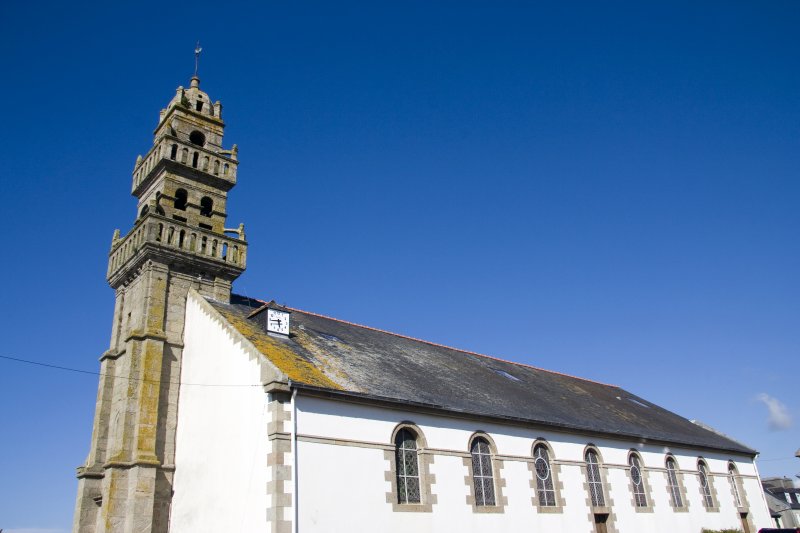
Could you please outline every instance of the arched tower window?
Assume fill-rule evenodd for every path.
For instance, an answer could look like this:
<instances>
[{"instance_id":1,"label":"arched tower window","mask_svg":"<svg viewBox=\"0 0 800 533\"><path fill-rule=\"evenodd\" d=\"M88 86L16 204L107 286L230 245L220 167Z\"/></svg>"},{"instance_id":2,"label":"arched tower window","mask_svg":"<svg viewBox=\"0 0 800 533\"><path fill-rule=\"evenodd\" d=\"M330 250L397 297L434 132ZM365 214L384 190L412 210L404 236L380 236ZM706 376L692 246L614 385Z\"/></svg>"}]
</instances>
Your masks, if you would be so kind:
<instances>
[{"instance_id":1,"label":"arched tower window","mask_svg":"<svg viewBox=\"0 0 800 533\"><path fill-rule=\"evenodd\" d=\"M634 502L636 507L647 507L647 499L645 491L642 467L640 457L636 454L631 452L629 459L629 471L634 497Z\"/></svg>"},{"instance_id":2,"label":"arched tower window","mask_svg":"<svg viewBox=\"0 0 800 533\"><path fill-rule=\"evenodd\" d=\"M213 209L213 200L209 197L205 196L201 199L200 206L200 214L205 217L211 217Z\"/></svg>"},{"instance_id":3,"label":"arched tower window","mask_svg":"<svg viewBox=\"0 0 800 533\"><path fill-rule=\"evenodd\" d=\"M178 210L185 211L187 206L188 198L188 192L184 189L177 189L175 195L174 207Z\"/></svg>"},{"instance_id":4,"label":"arched tower window","mask_svg":"<svg viewBox=\"0 0 800 533\"><path fill-rule=\"evenodd\" d=\"M550 464L549 453L547 447L543 444L537 444L534 449L534 464L536 477L537 493L537 497L539 506L556 506L556 498L552 472Z\"/></svg>"},{"instance_id":5,"label":"arched tower window","mask_svg":"<svg viewBox=\"0 0 800 533\"><path fill-rule=\"evenodd\" d=\"M605 507L605 501L598 454L594 449L588 449L585 454L587 477L592 505L595 507Z\"/></svg>"},{"instance_id":6,"label":"arched tower window","mask_svg":"<svg viewBox=\"0 0 800 533\"><path fill-rule=\"evenodd\" d=\"M473 480L475 491L475 504L478 506L494 506L496 503L492 465L492 457L488 441L485 438L479 437L473 440L470 451L472 458L473 476Z\"/></svg>"},{"instance_id":7,"label":"arched tower window","mask_svg":"<svg viewBox=\"0 0 800 533\"><path fill-rule=\"evenodd\" d=\"M161 198L161 194L160 192L156 192L156 199L155 197L156 203L156 213L160 215L164 215L165 213L163 208L160 204Z\"/></svg>"},{"instance_id":8,"label":"arched tower window","mask_svg":"<svg viewBox=\"0 0 800 533\"><path fill-rule=\"evenodd\" d=\"M199 156L199 153L195 151L193 154L192 165L193 168L197 168Z\"/></svg>"},{"instance_id":9,"label":"arched tower window","mask_svg":"<svg viewBox=\"0 0 800 533\"><path fill-rule=\"evenodd\" d=\"M206 141L205 135L199 131L195 130L190 133L189 138L190 142L195 145L200 146L204 146Z\"/></svg>"},{"instance_id":10,"label":"arched tower window","mask_svg":"<svg viewBox=\"0 0 800 533\"><path fill-rule=\"evenodd\" d=\"M149 206L148 205L144 205L141 209L140 213L139 218L143 218L144 217L148 214L149 210Z\"/></svg>"},{"instance_id":11,"label":"arched tower window","mask_svg":"<svg viewBox=\"0 0 800 533\"><path fill-rule=\"evenodd\" d=\"M668 487L673 505L676 508L683 508L683 500L681 495L681 491L677 474L677 466L673 457L668 457L666 463Z\"/></svg>"},{"instance_id":12,"label":"arched tower window","mask_svg":"<svg viewBox=\"0 0 800 533\"><path fill-rule=\"evenodd\" d=\"M418 454L417 449L417 438L414 432L407 428L403 428L397 434L395 438L397 478L398 499L398 503L405 504L415 504L421 501Z\"/></svg>"},{"instance_id":13,"label":"arched tower window","mask_svg":"<svg viewBox=\"0 0 800 533\"><path fill-rule=\"evenodd\" d=\"M175 160L177 156L178 146L177 144L172 144L171 149L170 155L170 159Z\"/></svg>"}]
</instances>

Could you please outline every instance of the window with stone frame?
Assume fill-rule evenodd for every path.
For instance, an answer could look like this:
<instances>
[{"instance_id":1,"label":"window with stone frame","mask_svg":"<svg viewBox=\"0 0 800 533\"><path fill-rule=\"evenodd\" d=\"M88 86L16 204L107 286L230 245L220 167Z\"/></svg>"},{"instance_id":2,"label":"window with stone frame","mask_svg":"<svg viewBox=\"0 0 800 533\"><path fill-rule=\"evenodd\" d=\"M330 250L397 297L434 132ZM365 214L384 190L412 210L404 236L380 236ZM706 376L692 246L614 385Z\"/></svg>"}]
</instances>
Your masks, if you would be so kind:
<instances>
[{"instance_id":1,"label":"window with stone frame","mask_svg":"<svg viewBox=\"0 0 800 533\"><path fill-rule=\"evenodd\" d=\"M587 476L592 506L597 507L605 507L605 499L598 455L595 450L591 449L586 451L585 456Z\"/></svg>"},{"instance_id":2,"label":"window with stone frame","mask_svg":"<svg viewBox=\"0 0 800 533\"><path fill-rule=\"evenodd\" d=\"M637 454L631 453L629 459L629 473L632 485L635 505L637 507L647 507L647 498L645 490L641 460Z\"/></svg>"},{"instance_id":3,"label":"window with stone frame","mask_svg":"<svg viewBox=\"0 0 800 533\"><path fill-rule=\"evenodd\" d=\"M396 456L397 488L398 503L403 504L419 504L421 500L419 465L417 446L417 437L411 429L403 428L397 434L395 438Z\"/></svg>"},{"instance_id":4,"label":"window with stone frame","mask_svg":"<svg viewBox=\"0 0 800 533\"><path fill-rule=\"evenodd\" d=\"M668 457L666 461L668 488L671 498L672 503L675 508L683 508L684 504L681 493L681 486L680 488L677 472L677 466L674 458Z\"/></svg>"},{"instance_id":5,"label":"window with stone frame","mask_svg":"<svg viewBox=\"0 0 800 533\"><path fill-rule=\"evenodd\" d=\"M738 475L735 465L731 462L728 466L729 481L730 481L732 491L734 498L735 505L739 508L745 507L745 505L741 495L739 484Z\"/></svg>"},{"instance_id":6,"label":"window with stone frame","mask_svg":"<svg viewBox=\"0 0 800 533\"><path fill-rule=\"evenodd\" d=\"M471 446L472 468L475 493L475 505L480 506L492 506L496 505L496 501L492 463L492 457L490 447L488 442L485 438L479 437L474 439Z\"/></svg>"},{"instance_id":7,"label":"window with stone frame","mask_svg":"<svg viewBox=\"0 0 800 533\"><path fill-rule=\"evenodd\" d=\"M703 505L709 509L714 507L714 503L711 490L707 465L702 460L698 462L698 475L701 488L701 492L703 499Z\"/></svg>"},{"instance_id":8,"label":"window with stone frame","mask_svg":"<svg viewBox=\"0 0 800 533\"><path fill-rule=\"evenodd\" d=\"M539 505L549 507L556 506L556 497L555 488L548 450L544 444L537 444L534 449L534 466L536 478L537 497Z\"/></svg>"}]
</instances>

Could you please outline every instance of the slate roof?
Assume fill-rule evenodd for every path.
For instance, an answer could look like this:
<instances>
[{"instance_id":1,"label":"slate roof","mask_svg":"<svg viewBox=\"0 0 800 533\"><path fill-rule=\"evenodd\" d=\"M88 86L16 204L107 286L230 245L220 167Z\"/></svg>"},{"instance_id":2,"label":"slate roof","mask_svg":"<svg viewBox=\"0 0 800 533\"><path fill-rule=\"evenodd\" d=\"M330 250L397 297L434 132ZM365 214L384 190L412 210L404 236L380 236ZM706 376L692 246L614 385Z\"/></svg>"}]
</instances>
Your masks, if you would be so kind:
<instances>
[{"instance_id":1,"label":"slate roof","mask_svg":"<svg viewBox=\"0 0 800 533\"><path fill-rule=\"evenodd\" d=\"M617 387L415 339L291 308L291 334L288 339L266 334L266 312L257 312L265 303L234 295L229 305L210 300L210 304L299 387L373 400L388 401L445 410L451 412L602 434L613 437L712 449L754 455L755 451L729 438L705 428Z\"/></svg>"}]
</instances>

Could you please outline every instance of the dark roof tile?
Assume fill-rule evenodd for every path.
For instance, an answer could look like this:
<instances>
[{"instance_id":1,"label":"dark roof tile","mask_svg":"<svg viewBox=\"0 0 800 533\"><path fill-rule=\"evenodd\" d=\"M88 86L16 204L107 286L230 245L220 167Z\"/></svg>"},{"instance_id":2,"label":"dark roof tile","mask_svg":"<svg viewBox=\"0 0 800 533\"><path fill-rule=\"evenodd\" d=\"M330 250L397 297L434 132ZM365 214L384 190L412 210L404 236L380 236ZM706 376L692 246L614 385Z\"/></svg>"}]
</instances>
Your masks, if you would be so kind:
<instances>
[{"instance_id":1,"label":"dark roof tile","mask_svg":"<svg viewBox=\"0 0 800 533\"><path fill-rule=\"evenodd\" d=\"M305 364L310 363L326 376L324 381L318 377L311 383L291 377L294 381L314 387L390 401L435 407L455 412L508 420L513 420L622 437L722 450L753 455L755 451L723 435L706 429L618 387L432 343L296 309L292 309L292 336L281 344ZM225 315L232 315L265 329L256 310L264 305L264 301L235 297L230 305L210 302ZM282 363L264 352L280 368Z\"/></svg>"}]
</instances>

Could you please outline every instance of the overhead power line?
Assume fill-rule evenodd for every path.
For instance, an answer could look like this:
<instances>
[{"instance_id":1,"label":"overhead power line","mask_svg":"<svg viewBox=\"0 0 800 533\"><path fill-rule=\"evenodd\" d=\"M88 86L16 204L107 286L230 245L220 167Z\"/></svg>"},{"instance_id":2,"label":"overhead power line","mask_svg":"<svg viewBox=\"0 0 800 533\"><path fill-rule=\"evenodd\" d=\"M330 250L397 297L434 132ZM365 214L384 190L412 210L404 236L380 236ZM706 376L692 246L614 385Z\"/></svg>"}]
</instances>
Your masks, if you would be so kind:
<instances>
[{"instance_id":1,"label":"overhead power line","mask_svg":"<svg viewBox=\"0 0 800 533\"><path fill-rule=\"evenodd\" d=\"M46 363L8 356L0 355L0 359L3 359L36 366L77 373L106 377L108 376L114 379L122 379L126 380L158 384L165 383L181 385L204 387L260 387L260 384L218 384L196 383L190 383L175 381L169 381L163 382L160 380L123 376L115 376L100 372L85 370Z\"/></svg>"}]
</instances>

